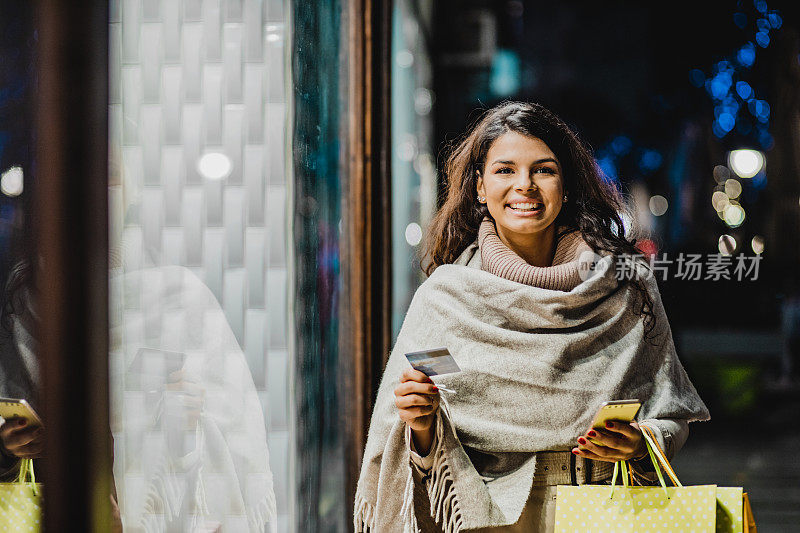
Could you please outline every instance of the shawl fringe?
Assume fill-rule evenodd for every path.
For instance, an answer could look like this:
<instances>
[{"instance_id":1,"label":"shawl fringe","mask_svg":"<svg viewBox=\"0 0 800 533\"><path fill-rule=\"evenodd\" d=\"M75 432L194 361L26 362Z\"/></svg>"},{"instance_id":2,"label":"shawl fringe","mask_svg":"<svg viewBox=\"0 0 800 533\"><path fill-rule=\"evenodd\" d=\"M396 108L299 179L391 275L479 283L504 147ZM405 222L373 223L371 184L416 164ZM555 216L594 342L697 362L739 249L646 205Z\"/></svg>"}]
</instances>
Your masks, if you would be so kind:
<instances>
[{"instance_id":1,"label":"shawl fringe","mask_svg":"<svg viewBox=\"0 0 800 533\"><path fill-rule=\"evenodd\" d=\"M248 509L247 517L249 525L252 531L261 531L270 520L274 520L277 514L276 499L271 484L270 489L264 497L255 508Z\"/></svg>"},{"instance_id":2,"label":"shawl fringe","mask_svg":"<svg viewBox=\"0 0 800 533\"><path fill-rule=\"evenodd\" d=\"M454 482L451 470L444 447L444 425L440 409L440 414L436 429L438 444L434 453L434 460L431 470L431 474L427 481L427 486L430 502L431 515L437 523L441 525L444 533L458 533L463 527L463 520L459 501L454 488ZM442 408L449 414L446 403L442 401Z\"/></svg>"},{"instance_id":3,"label":"shawl fringe","mask_svg":"<svg viewBox=\"0 0 800 533\"><path fill-rule=\"evenodd\" d=\"M363 496L359 490L355 497L354 528L355 533L370 533L374 531L375 525L375 514L374 506L367 501Z\"/></svg>"}]
</instances>

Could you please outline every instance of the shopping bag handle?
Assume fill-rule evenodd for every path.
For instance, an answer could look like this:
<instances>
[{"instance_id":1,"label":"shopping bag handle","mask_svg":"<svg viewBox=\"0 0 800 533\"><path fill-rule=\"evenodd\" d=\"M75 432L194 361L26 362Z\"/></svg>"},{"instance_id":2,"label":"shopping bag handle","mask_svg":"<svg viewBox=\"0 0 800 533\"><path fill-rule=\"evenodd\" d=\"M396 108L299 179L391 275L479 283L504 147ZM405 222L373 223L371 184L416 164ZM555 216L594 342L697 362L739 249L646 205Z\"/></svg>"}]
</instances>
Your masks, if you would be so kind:
<instances>
[{"instance_id":1,"label":"shopping bag handle","mask_svg":"<svg viewBox=\"0 0 800 533\"><path fill-rule=\"evenodd\" d=\"M642 425L640 427L648 447L648 451L651 459L658 472L658 466L657 461L677 488L683 486L679 480L660 445L653 432L652 428Z\"/></svg>"},{"instance_id":2,"label":"shopping bag handle","mask_svg":"<svg viewBox=\"0 0 800 533\"><path fill-rule=\"evenodd\" d=\"M19 476L17 482L21 484L28 482L32 489L34 495L38 495L38 491L36 484L35 474L33 464L33 460L28 458L23 458L20 462Z\"/></svg>"},{"instance_id":3,"label":"shopping bag handle","mask_svg":"<svg viewBox=\"0 0 800 533\"><path fill-rule=\"evenodd\" d=\"M666 498L670 499L665 480L661 470L662 467L676 487L683 487L675 474L658 442L655 438L651 428L644 426L640 426L647 450L660 484L664 490ZM616 480L620 470L622 471L622 477L625 488L629 486L628 481L631 470L631 468L627 461L616 461L612 477L610 498L613 499L616 485Z\"/></svg>"}]
</instances>

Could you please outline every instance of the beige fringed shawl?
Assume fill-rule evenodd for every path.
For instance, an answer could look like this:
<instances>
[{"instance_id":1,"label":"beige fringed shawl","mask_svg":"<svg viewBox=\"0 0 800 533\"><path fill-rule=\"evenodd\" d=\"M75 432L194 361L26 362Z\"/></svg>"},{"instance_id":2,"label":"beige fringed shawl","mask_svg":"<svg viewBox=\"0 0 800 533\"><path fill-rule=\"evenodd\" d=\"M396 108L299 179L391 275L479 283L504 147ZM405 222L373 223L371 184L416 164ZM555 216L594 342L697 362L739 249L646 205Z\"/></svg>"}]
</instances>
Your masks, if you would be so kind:
<instances>
[{"instance_id":1,"label":"beige fringed shawl","mask_svg":"<svg viewBox=\"0 0 800 533\"><path fill-rule=\"evenodd\" d=\"M601 258L596 275L581 280L576 259L586 245L575 233L559 239L553 267L534 267L522 264L499 247L495 229L483 223L477 240L464 251L456 264L441 266L417 289L385 370L373 413L355 500L354 524L356 532L413 532L419 530L413 505L414 480L404 428L395 407L393 391L407 362L404 353L446 345L463 371L436 378L437 383L457 391L456 395L444 393L436 421L437 445L430 477L426 481L431 508L426 509L446 533L516 523L530 493L535 467L535 451L570 449L588 425L601 401L635 397L645 400L639 418L678 418L692 421L709 419L708 411L694 389L676 355L672 335L653 276L644 265L628 263L644 280L654 304L657 328L645 341L640 295L630 284L618 281L612 255ZM527 279L551 287L545 288L500 276Z\"/></svg>"}]
</instances>

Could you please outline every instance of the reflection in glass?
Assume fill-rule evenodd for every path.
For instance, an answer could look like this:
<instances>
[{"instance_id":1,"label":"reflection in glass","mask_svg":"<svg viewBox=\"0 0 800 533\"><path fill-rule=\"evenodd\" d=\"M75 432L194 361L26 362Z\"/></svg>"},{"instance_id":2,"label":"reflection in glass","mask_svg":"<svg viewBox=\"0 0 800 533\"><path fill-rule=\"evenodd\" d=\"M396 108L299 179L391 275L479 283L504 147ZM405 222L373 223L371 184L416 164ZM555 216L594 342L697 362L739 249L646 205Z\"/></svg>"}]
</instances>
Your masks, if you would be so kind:
<instances>
[{"instance_id":1,"label":"reflection in glass","mask_svg":"<svg viewBox=\"0 0 800 533\"><path fill-rule=\"evenodd\" d=\"M289 502L289 414L286 291L284 140L284 3L272 1L143 2L135 0L112 3L110 27L110 146L111 384L114 472L125 531L286 531Z\"/></svg>"}]
</instances>

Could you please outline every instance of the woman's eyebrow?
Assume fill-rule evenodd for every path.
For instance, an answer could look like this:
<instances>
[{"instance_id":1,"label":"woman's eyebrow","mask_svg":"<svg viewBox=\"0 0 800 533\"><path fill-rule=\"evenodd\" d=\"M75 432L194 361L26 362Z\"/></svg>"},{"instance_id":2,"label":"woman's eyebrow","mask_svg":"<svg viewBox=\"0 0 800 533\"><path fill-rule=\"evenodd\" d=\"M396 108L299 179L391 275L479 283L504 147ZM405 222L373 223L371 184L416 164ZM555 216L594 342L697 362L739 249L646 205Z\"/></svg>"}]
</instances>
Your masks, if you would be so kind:
<instances>
[{"instance_id":1,"label":"woman's eyebrow","mask_svg":"<svg viewBox=\"0 0 800 533\"><path fill-rule=\"evenodd\" d=\"M550 162L558 164L558 162L553 158L544 158L533 162L534 165L543 163ZM494 164L515 164L515 162L510 160L496 160L491 163Z\"/></svg>"}]
</instances>

